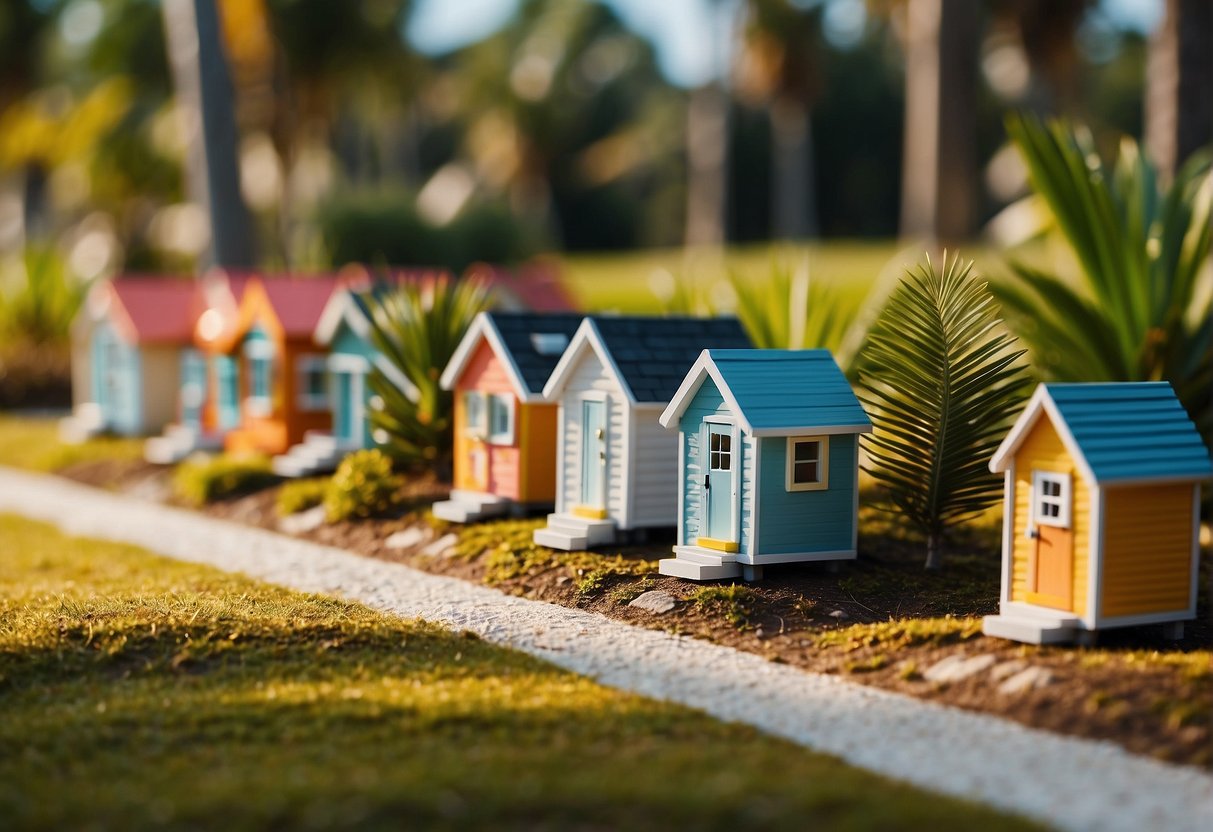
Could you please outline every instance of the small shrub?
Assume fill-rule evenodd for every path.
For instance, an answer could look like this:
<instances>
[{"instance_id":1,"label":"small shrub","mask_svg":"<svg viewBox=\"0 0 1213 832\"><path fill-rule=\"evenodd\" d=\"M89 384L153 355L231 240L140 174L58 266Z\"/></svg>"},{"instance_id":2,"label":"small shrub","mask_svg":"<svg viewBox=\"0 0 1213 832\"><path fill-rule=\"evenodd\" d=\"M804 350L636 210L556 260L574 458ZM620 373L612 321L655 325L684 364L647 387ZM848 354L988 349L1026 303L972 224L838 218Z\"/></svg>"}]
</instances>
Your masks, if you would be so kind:
<instances>
[{"instance_id":1,"label":"small shrub","mask_svg":"<svg viewBox=\"0 0 1213 832\"><path fill-rule=\"evenodd\" d=\"M577 597L583 599L587 599L601 594L605 588L607 580L613 573L606 569L594 569L584 574L577 582Z\"/></svg>"},{"instance_id":2,"label":"small shrub","mask_svg":"<svg viewBox=\"0 0 1213 832\"><path fill-rule=\"evenodd\" d=\"M739 630L748 626L751 606L756 597L753 590L743 585L734 584L727 586L707 586L696 591L691 597L692 602L706 612L715 612L723 614L727 621Z\"/></svg>"},{"instance_id":3,"label":"small shrub","mask_svg":"<svg viewBox=\"0 0 1213 832\"><path fill-rule=\"evenodd\" d=\"M200 506L216 501L254 492L273 484L278 479L272 472L269 459L261 456L218 456L188 460L179 466L173 474L173 490L177 497L191 505Z\"/></svg>"},{"instance_id":4,"label":"small shrub","mask_svg":"<svg viewBox=\"0 0 1213 832\"><path fill-rule=\"evenodd\" d=\"M283 517L298 513L322 504L329 482L328 478L314 478L288 482L282 487L277 496L276 509L278 515Z\"/></svg>"},{"instance_id":5,"label":"small shrub","mask_svg":"<svg viewBox=\"0 0 1213 832\"><path fill-rule=\"evenodd\" d=\"M391 459L379 449L357 451L347 456L341 463L326 488L323 499L327 521L336 522L354 517L365 518L382 514L389 510L396 502L397 493L402 484L402 479L393 473Z\"/></svg>"}]
</instances>

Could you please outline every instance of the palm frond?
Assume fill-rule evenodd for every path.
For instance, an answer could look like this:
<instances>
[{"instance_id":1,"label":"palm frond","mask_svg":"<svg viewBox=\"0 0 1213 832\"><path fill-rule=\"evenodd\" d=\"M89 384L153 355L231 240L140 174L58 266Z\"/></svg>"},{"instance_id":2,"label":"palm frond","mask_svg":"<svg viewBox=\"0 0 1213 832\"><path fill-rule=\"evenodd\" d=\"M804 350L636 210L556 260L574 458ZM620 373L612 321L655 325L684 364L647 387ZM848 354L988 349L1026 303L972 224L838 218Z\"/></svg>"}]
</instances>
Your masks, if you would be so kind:
<instances>
[{"instance_id":1,"label":"palm frond","mask_svg":"<svg viewBox=\"0 0 1213 832\"><path fill-rule=\"evenodd\" d=\"M942 274L929 260L908 271L879 314L863 349L860 373L865 389L861 394L876 430L864 439L869 463L864 469L881 485L889 502L928 539L928 568L939 566L939 544L945 529L987 509L1001 497L1001 482L985 467L1026 394L1029 381L1021 359L1024 353L1002 327L995 302L986 284L972 275L972 263L945 257Z\"/></svg>"}]
</instances>

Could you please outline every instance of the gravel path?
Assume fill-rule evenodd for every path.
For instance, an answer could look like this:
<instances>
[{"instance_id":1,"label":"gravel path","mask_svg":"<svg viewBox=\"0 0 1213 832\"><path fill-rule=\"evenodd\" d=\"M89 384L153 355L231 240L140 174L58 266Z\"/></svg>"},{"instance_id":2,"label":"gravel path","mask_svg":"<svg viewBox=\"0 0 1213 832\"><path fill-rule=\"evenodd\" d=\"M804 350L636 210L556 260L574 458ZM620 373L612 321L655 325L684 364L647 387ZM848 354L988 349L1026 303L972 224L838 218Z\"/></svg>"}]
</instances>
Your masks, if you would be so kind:
<instances>
[{"instance_id":1,"label":"gravel path","mask_svg":"<svg viewBox=\"0 0 1213 832\"><path fill-rule=\"evenodd\" d=\"M617 688L686 704L722 719L746 723L859 766L930 790L975 800L1072 830L1213 830L1213 777L1193 768L1174 766L1129 754L1112 744L1059 736L986 715L967 712L768 662L756 656L692 639L626 625L603 616L508 596L487 588L307 542L89 488L60 479L0 469L0 510L51 521L69 533L129 542L178 559L207 564L301 590L342 595L403 616L416 617L475 632L492 642L515 648Z\"/></svg>"}]
</instances>

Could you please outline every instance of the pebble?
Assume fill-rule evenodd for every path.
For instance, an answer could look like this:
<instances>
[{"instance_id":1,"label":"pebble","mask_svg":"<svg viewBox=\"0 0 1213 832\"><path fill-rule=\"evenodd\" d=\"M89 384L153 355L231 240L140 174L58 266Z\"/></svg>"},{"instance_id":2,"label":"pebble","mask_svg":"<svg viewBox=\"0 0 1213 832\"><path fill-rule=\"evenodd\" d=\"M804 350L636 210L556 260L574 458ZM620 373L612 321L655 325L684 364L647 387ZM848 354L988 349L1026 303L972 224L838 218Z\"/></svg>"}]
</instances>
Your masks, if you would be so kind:
<instances>
[{"instance_id":1,"label":"pebble","mask_svg":"<svg viewBox=\"0 0 1213 832\"><path fill-rule=\"evenodd\" d=\"M278 529L287 534L300 534L319 529L325 522L325 509L323 505L319 505L312 508L281 518L277 524Z\"/></svg>"},{"instance_id":2,"label":"pebble","mask_svg":"<svg viewBox=\"0 0 1213 832\"><path fill-rule=\"evenodd\" d=\"M651 590L643 593L629 602L627 606L656 614L664 614L673 610L676 605L676 600L672 594L663 590Z\"/></svg>"},{"instance_id":3,"label":"pebble","mask_svg":"<svg viewBox=\"0 0 1213 832\"><path fill-rule=\"evenodd\" d=\"M1048 670L1041 667L1031 666L1017 673L1004 681L998 688L999 692L1005 694L1015 694L1046 687L1053 682L1055 676Z\"/></svg>"},{"instance_id":4,"label":"pebble","mask_svg":"<svg viewBox=\"0 0 1213 832\"><path fill-rule=\"evenodd\" d=\"M1028 667L1028 663L1021 660L1010 660L996 665L990 670L989 677L991 681L998 682L1023 670Z\"/></svg>"},{"instance_id":5,"label":"pebble","mask_svg":"<svg viewBox=\"0 0 1213 832\"><path fill-rule=\"evenodd\" d=\"M82 486L53 477L0 469L0 509L51 522L70 534L122 541L183 560L238 572L301 590L358 599L389 613L479 634L488 641L535 655L615 688L690 706L723 720L747 724L889 777L939 793L961 797L1027 816L1060 830L1206 832L1213 777L1194 766L1172 765L1131 753L1108 742L1095 742L1031 728L997 716L962 710L767 661L763 657L612 620L598 614L505 595L489 588L256 528L247 527Z\"/></svg>"},{"instance_id":6,"label":"pebble","mask_svg":"<svg viewBox=\"0 0 1213 832\"><path fill-rule=\"evenodd\" d=\"M386 548L395 550L412 548L424 542L428 537L428 531L420 526L413 526L391 534L385 539L384 544Z\"/></svg>"},{"instance_id":7,"label":"pebble","mask_svg":"<svg viewBox=\"0 0 1213 832\"><path fill-rule=\"evenodd\" d=\"M453 533L448 533L430 543L426 547L421 550L421 554L427 556L433 556L448 557L454 553L454 549L458 541L458 536Z\"/></svg>"},{"instance_id":8,"label":"pebble","mask_svg":"<svg viewBox=\"0 0 1213 832\"><path fill-rule=\"evenodd\" d=\"M968 678L989 668L995 664L996 658L991 654L984 654L968 657L958 654L954 654L946 657L923 672L923 678L929 681L944 683L956 682Z\"/></svg>"}]
</instances>

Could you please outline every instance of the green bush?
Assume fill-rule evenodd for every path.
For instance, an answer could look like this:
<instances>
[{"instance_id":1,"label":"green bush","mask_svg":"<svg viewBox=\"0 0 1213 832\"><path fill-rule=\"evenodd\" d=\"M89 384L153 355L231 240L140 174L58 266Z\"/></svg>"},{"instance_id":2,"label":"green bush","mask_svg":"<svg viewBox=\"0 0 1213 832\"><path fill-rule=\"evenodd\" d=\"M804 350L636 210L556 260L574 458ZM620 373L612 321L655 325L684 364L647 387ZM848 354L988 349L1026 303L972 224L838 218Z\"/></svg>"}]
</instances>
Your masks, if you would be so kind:
<instances>
[{"instance_id":1,"label":"green bush","mask_svg":"<svg viewBox=\"0 0 1213 832\"><path fill-rule=\"evenodd\" d=\"M200 506L216 501L260 490L276 482L277 478L272 472L269 459L261 456L219 456L186 461L176 468L173 478L173 489L178 498L191 505Z\"/></svg>"},{"instance_id":2,"label":"green bush","mask_svg":"<svg viewBox=\"0 0 1213 832\"><path fill-rule=\"evenodd\" d=\"M377 449L355 451L344 459L325 489L323 501L328 522L336 522L354 517L365 518L384 513L396 503L397 492L402 484L402 478L392 472L392 461L386 454Z\"/></svg>"},{"instance_id":3,"label":"green bush","mask_svg":"<svg viewBox=\"0 0 1213 832\"><path fill-rule=\"evenodd\" d=\"M329 482L329 478L318 478L298 480L286 483L279 491L276 502L276 510L279 516L287 516L301 512L319 505L323 502Z\"/></svg>"}]
</instances>

